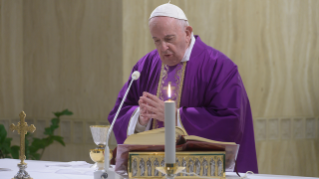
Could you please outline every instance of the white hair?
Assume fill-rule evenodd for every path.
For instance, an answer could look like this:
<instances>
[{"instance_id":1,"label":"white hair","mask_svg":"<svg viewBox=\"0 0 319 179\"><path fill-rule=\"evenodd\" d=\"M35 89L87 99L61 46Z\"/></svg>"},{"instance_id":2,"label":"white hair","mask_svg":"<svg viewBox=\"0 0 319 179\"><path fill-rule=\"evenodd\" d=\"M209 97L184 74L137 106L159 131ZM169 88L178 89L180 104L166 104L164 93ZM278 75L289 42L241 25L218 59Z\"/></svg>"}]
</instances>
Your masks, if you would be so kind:
<instances>
[{"instance_id":1,"label":"white hair","mask_svg":"<svg viewBox=\"0 0 319 179\"><path fill-rule=\"evenodd\" d=\"M188 25L189 27L189 22L185 20L176 19L177 23L180 24L181 27L185 30Z\"/></svg>"}]
</instances>

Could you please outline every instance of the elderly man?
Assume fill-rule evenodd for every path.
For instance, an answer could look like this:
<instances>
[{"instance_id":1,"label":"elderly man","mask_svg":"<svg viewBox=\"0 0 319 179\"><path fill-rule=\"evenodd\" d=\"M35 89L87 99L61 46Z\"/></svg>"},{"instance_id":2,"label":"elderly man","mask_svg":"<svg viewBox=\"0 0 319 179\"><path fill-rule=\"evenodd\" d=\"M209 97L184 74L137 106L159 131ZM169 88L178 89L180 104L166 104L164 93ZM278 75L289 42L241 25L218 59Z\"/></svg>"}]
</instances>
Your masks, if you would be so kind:
<instances>
[{"instance_id":1,"label":"elderly man","mask_svg":"<svg viewBox=\"0 0 319 179\"><path fill-rule=\"evenodd\" d=\"M177 118L176 125L184 128L189 135L195 135L210 139L221 141L234 142L241 145L237 159L237 168L239 172L244 172L249 171L258 172L254 138L253 125L251 111L247 95L236 65L226 56L217 50L208 46L201 40L199 36L192 36L193 29L189 25L186 17L183 11L178 7L169 3L157 7L152 13L149 20L149 27L156 49L147 54L137 62L132 71L138 70L141 74L140 79L134 82L113 129L118 143L123 143L127 136L135 133L162 127L164 126L164 100L168 100L167 93L167 87L170 82L173 90L172 97L176 102L177 106L176 114ZM129 79L120 92L115 105L108 118L111 123L120 103L128 86Z\"/></svg>"}]
</instances>

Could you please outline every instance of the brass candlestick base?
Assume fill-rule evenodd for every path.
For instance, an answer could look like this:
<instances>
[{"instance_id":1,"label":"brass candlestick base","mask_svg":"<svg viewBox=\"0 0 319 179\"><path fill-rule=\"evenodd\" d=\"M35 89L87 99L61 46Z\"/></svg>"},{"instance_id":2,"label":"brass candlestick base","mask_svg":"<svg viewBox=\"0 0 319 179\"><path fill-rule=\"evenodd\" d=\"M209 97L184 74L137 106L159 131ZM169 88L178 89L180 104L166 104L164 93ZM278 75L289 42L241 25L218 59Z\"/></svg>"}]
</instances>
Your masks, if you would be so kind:
<instances>
[{"instance_id":1,"label":"brass candlestick base","mask_svg":"<svg viewBox=\"0 0 319 179\"><path fill-rule=\"evenodd\" d=\"M166 164L166 166L164 167L156 167L156 169L162 173L167 175L167 178L172 179L179 173L185 169L185 167L177 167L177 165L175 164Z\"/></svg>"},{"instance_id":2,"label":"brass candlestick base","mask_svg":"<svg viewBox=\"0 0 319 179\"><path fill-rule=\"evenodd\" d=\"M15 175L13 179L32 179L29 174L25 171L25 168L27 168L27 164L20 164L22 163L18 164L19 170L17 174Z\"/></svg>"},{"instance_id":3,"label":"brass candlestick base","mask_svg":"<svg viewBox=\"0 0 319 179\"><path fill-rule=\"evenodd\" d=\"M105 150L101 148L96 148L98 149L91 149L90 152L90 156L93 162L94 160L95 164L91 167L93 168L97 168L99 170L103 170L104 168L104 152ZM110 150L109 157L110 161L112 158L112 150Z\"/></svg>"}]
</instances>

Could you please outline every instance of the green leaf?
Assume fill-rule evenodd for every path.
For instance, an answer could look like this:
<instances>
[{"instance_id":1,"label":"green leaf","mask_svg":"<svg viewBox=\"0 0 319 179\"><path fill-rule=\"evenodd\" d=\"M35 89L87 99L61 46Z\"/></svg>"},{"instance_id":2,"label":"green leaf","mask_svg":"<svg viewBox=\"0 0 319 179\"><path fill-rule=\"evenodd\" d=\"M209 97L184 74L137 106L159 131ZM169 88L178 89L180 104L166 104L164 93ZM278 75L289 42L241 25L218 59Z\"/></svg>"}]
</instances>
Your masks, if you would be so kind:
<instances>
[{"instance_id":1,"label":"green leaf","mask_svg":"<svg viewBox=\"0 0 319 179\"><path fill-rule=\"evenodd\" d=\"M52 125L51 124L50 128L53 132L52 136L53 134L54 136L54 130L58 128L58 125L57 127Z\"/></svg>"},{"instance_id":2,"label":"green leaf","mask_svg":"<svg viewBox=\"0 0 319 179\"><path fill-rule=\"evenodd\" d=\"M7 136L7 132L3 124L0 124L0 144L2 144L6 138Z\"/></svg>"},{"instance_id":3,"label":"green leaf","mask_svg":"<svg viewBox=\"0 0 319 179\"><path fill-rule=\"evenodd\" d=\"M35 138L34 137L31 145L30 148L30 153L34 153L38 151L39 149L43 149L48 146L44 145L46 144L44 140L43 142L43 139Z\"/></svg>"},{"instance_id":4,"label":"green leaf","mask_svg":"<svg viewBox=\"0 0 319 179\"><path fill-rule=\"evenodd\" d=\"M5 138L4 142L0 143L0 149L5 156L6 158L11 152L11 148L10 150L11 142L12 138Z\"/></svg>"},{"instance_id":5,"label":"green leaf","mask_svg":"<svg viewBox=\"0 0 319 179\"><path fill-rule=\"evenodd\" d=\"M50 127L53 131L58 128L60 126L56 125L51 125ZM53 133L54 133L55 132L53 132Z\"/></svg>"},{"instance_id":6,"label":"green leaf","mask_svg":"<svg viewBox=\"0 0 319 179\"><path fill-rule=\"evenodd\" d=\"M66 109L60 113L64 114L62 115L73 115L73 112L72 112L67 109Z\"/></svg>"},{"instance_id":7,"label":"green leaf","mask_svg":"<svg viewBox=\"0 0 319 179\"><path fill-rule=\"evenodd\" d=\"M3 147L1 147L3 151L3 153L7 154L11 153L11 149L10 149L12 138L5 138L5 139L1 146Z\"/></svg>"},{"instance_id":8,"label":"green leaf","mask_svg":"<svg viewBox=\"0 0 319 179\"><path fill-rule=\"evenodd\" d=\"M38 153L30 153L30 156L32 160L40 160L41 155Z\"/></svg>"},{"instance_id":9,"label":"green leaf","mask_svg":"<svg viewBox=\"0 0 319 179\"><path fill-rule=\"evenodd\" d=\"M45 141L45 145L48 146L52 144L54 140L53 141L52 136L50 136L46 138Z\"/></svg>"},{"instance_id":10,"label":"green leaf","mask_svg":"<svg viewBox=\"0 0 319 179\"><path fill-rule=\"evenodd\" d=\"M53 114L58 118L63 114L60 112L54 112Z\"/></svg>"},{"instance_id":11,"label":"green leaf","mask_svg":"<svg viewBox=\"0 0 319 179\"><path fill-rule=\"evenodd\" d=\"M53 131L51 127L47 127L49 128L45 128L44 134L47 135L53 135Z\"/></svg>"},{"instance_id":12,"label":"green leaf","mask_svg":"<svg viewBox=\"0 0 319 179\"><path fill-rule=\"evenodd\" d=\"M59 136L51 136L52 139L58 142L62 145L65 146L65 144L63 140L63 137Z\"/></svg>"},{"instance_id":13,"label":"green leaf","mask_svg":"<svg viewBox=\"0 0 319 179\"><path fill-rule=\"evenodd\" d=\"M12 138L5 138L4 142L2 143L9 146L11 145Z\"/></svg>"},{"instance_id":14,"label":"green leaf","mask_svg":"<svg viewBox=\"0 0 319 179\"><path fill-rule=\"evenodd\" d=\"M29 153L30 155L29 145L29 141L26 137L25 139L25 153L26 159L30 159Z\"/></svg>"},{"instance_id":15,"label":"green leaf","mask_svg":"<svg viewBox=\"0 0 319 179\"><path fill-rule=\"evenodd\" d=\"M5 154L10 154L11 153L11 149L10 146L6 145L2 147L2 152Z\"/></svg>"},{"instance_id":16,"label":"green leaf","mask_svg":"<svg viewBox=\"0 0 319 179\"><path fill-rule=\"evenodd\" d=\"M61 112L54 112L53 114L58 118L63 115L71 115L74 113L72 112L67 109L66 109Z\"/></svg>"},{"instance_id":17,"label":"green leaf","mask_svg":"<svg viewBox=\"0 0 319 179\"><path fill-rule=\"evenodd\" d=\"M30 153L32 153L36 152L39 148L36 147L31 144L30 148L29 146Z\"/></svg>"},{"instance_id":18,"label":"green leaf","mask_svg":"<svg viewBox=\"0 0 319 179\"><path fill-rule=\"evenodd\" d=\"M51 121L51 126L50 127L52 131L52 135L54 135L55 128L56 130L59 126L59 122L60 122L59 118L53 118Z\"/></svg>"},{"instance_id":19,"label":"green leaf","mask_svg":"<svg viewBox=\"0 0 319 179\"><path fill-rule=\"evenodd\" d=\"M12 158L17 159L19 159L19 153L20 147L15 145L13 146L11 146L11 154Z\"/></svg>"},{"instance_id":20,"label":"green leaf","mask_svg":"<svg viewBox=\"0 0 319 179\"><path fill-rule=\"evenodd\" d=\"M58 129L59 125L59 121L60 122L59 118L53 118L51 121L51 126L56 126Z\"/></svg>"}]
</instances>

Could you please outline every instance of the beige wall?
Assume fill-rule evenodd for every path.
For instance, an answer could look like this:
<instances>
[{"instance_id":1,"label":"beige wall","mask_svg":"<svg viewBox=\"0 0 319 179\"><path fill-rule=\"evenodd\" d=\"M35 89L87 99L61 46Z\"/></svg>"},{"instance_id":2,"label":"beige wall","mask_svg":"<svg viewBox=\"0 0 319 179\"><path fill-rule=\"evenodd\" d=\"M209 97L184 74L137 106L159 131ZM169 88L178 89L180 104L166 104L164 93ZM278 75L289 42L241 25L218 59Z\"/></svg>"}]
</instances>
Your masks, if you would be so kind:
<instances>
[{"instance_id":1,"label":"beige wall","mask_svg":"<svg viewBox=\"0 0 319 179\"><path fill-rule=\"evenodd\" d=\"M0 3L0 69L0 87L0 118L8 118L18 114L23 107L23 24L22 1L5 1L1 0Z\"/></svg>"},{"instance_id":2,"label":"beige wall","mask_svg":"<svg viewBox=\"0 0 319 179\"><path fill-rule=\"evenodd\" d=\"M107 123L106 118L114 103L117 93L128 77L132 67L141 57L154 48L147 26L149 14L157 6L168 1L128 0L91 1L85 0L32 0L18 1L0 0L0 74L0 122L6 124L17 121L20 110L25 110L29 121L35 123L38 129L35 135L41 137L41 132L53 116L51 112L67 108L74 112L73 116L63 119L58 133L66 138L67 146L63 147L56 144L46 151L43 160L58 160L62 161L79 160L89 160L88 149L94 148L88 126L92 124ZM184 10L195 33L199 35L204 42L228 55L239 67L251 104L254 120L257 154L260 173L284 174L310 176L319 176L319 41L318 37L319 27L319 1L287 0L266 0L262 1L248 0L239 1L209 0L174 0L173 2ZM10 133L16 142L18 138Z\"/></svg>"},{"instance_id":3,"label":"beige wall","mask_svg":"<svg viewBox=\"0 0 319 179\"><path fill-rule=\"evenodd\" d=\"M1 0L0 3L0 123L5 125L7 132L10 124L10 120L18 119L18 114L23 108L23 101L24 103L23 94L24 87L23 74L23 16L22 10L23 6L22 0L12 1L7 1ZM13 136L10 132L9 137L14 137L14 141L18 142L18 136Z\"/></svg>"}]
</instances>

